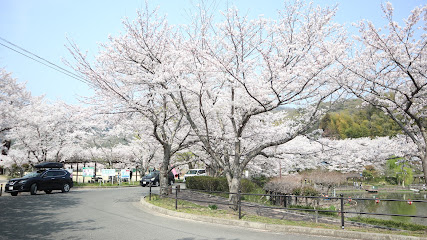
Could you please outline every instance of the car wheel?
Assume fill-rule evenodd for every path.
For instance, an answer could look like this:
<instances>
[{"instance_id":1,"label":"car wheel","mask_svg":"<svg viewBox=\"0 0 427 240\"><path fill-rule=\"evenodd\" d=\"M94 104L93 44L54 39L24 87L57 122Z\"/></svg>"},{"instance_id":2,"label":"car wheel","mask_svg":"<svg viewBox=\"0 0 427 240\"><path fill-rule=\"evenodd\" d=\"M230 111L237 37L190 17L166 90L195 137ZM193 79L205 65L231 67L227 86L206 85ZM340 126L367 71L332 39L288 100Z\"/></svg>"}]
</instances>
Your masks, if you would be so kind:
<instances>
[{"instance_id":1,"label":"car wheel","mask_svg":"<svg viewBox=\"0 0 427 240\"><path fill-rule=\"evenodd\" d=\"M65 183L64 185L63 183L62 192L65 193L70 191L70 185L68 183Z\"/></svg>"},{"instance_id":2,"label":"car wheel","mask_svg":"<svg viewBox=\"0 0 427 240\"><path fill-rule=\"evenodd\" d=\"M155 186L157 187L161 185L159 183L157 180L154 185Z\"/></svg>"},{"instance_id":3,"label":"car wheel","mask_svg":"<svg viewBox=\"0 0 427 240\"><path fill-rule=\"evenodd\" d=\"M170 180L170 185L173 185L174 183L174 181L172 180Z\"/></svg>"},{"instance_id":4,"label":"car wheel","mask_svg":"<svg viewBox=\"0 0 427 240\"><path fill-rule=\"evenodd\" d=\"M17 196L18 194L18 192L12 192L11 195L13 196Z\"/></svg>"},{"instance_id":5,"label":"car wheel","mask_svg":"<svg viewBox=\"0 0 427 240\"><path fill-rule=\"evenodd\" d=\"M45 190L45 193L48 194L52 193L52 190Z\"/></svg>"},{"instance_id":6,"label":"car wheel","mask_svg":"<svg viewBox=\"0 0 427 240\"><path fill-rule=\"evenodd\" d=\"M37 194L37 190L38 188L36 183L35 183L31 185L30 190L31 195L36 195Z\"/></svg>"}]
</instances>

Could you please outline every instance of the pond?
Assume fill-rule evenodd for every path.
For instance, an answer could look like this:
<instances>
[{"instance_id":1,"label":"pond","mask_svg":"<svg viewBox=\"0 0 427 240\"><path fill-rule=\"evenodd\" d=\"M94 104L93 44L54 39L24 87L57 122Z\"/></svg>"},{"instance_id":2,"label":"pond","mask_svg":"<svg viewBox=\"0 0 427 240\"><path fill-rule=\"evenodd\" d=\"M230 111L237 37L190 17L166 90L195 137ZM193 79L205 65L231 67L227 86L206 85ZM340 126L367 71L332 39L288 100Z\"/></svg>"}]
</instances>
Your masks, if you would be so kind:
<instances>
[{"instance_id":1,"label":"pond","mask_svg":"<svg viewBox=\"0 0 427 240\"><path fill-rule=\"evenodd\" d=\"M353 200L350 205L351 206L345 205L345 211L367 212L372 213L385 213L390 214L413 215L427 216L427 202L408 203L409 200L427 200L427 192L416 193L404 191L406 192L381 192L377 193L359 192L343 192L345 198L351 197L352 198L369 198L374 200ZM407 217L387 216L365 215L359 215L362 217L368 217L399 221L407 223L414 223L423 225L427 225L427 218L413 218ZM402 202L390 201L381 201L381 199L390 199L407 200ZM379 199L378 204L374 199ZM352 215L348 214L346 215L349 217Z\"/></svg>"}]
</instances>

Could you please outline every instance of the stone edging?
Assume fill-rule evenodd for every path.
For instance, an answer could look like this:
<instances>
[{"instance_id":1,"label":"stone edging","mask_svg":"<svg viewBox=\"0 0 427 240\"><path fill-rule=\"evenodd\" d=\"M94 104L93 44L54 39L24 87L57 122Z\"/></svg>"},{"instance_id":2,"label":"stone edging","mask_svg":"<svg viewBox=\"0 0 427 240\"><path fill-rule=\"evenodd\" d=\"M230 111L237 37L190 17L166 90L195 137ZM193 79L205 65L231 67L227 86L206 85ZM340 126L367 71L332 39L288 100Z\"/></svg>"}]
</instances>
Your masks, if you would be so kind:
<instances>
[{"instance_id":1,"label":"stone edging","mask_svg":"<svg viewBox=\"0 0 427 240\"><path fill-rule=\"evenodd\" d=\"M424 238L412 236L394 235L375 233L359 232L343 230L339 230L303 227L298 226L280 225L246 221L240 220L225 219L178 212L159 207L151 204L145 201L145 197L142 197L140 201L142 206L158 213L175 217L187 219L204 222L240 227L257 229L271 231L275 232L303 234L307 235L326 236L342 238L374 240L388 240L392 239L399 240L427 240L427 238Z\"/></svg>"},{"instance_id":2,"label":"stone edging","mask_svg":"<svg viewBox=\"0 0 427 240\"><path fill-rule=\"evenodd\" d=\"M100 188L98 189L113 188L122 188L137 187L141 187L138 185L133 185L123 186L117 185L119 186L74 186L71 188L80 189L96 189Z\"/></svg>"}]
</instances>

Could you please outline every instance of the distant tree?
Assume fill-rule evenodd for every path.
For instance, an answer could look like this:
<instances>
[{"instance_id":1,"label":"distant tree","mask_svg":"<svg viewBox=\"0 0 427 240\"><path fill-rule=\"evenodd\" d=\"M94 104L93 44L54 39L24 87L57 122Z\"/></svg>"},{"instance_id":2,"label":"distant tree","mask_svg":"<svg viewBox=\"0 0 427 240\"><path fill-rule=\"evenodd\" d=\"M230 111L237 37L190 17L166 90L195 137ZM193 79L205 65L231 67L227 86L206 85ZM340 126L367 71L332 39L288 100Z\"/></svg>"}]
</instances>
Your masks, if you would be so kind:
<instances>
[{"instance_id":1,"label":"distant tree","mask_svg":"<svg viewBox=\"0 0 427 240\"><path fill-rule=\"evenodd\" d=\"M261 174L271 177L279 176L279 170L281 167L283 173L302 171L310 169L324 169L330 171L337 171L346 173L351 172L361 173L365 170L364 166L370 165L374 165L378 172L383 172L386 162L386 160L393 156L413 156L416 151L416 147L412 142L408 142L407 138L401 134L393 138L388 137L345 139L339 140L335 139L321 138L314 139L302 136L296 138L284 145L280 146L276 149L266 151L268 158L258 158L249 164L252 174Z\"/></svg>"},{"instance_id":2,"label":"distant tree","mask_svg":"<svg viewBox=\"0 0 427 240\"><path fill-rule=\"evenodd\" d=\"M176 157L176 162L175 167L177 164L182 165L188 165L189 169L193 169L195 168L195 164L197 160L196 156L194 153L190 152L180 152L176 154L175 159Z\"/></svg>"},{"instance_id":3,"label":"distant tree","mask_svg":"<svg viewBox=\"0 0 427 240\"><path fill-rule=\"evenodd\" d=\"M395 158L397 157L387 160L387 176L396 178L395 179L397 184L411 184L413 180L413 169L412 169L410 164L408 164L404 158Z\"/></svg>"},{"instance_id":4,"label":"distant tree","mask_svg":"<svg viewBox=\"0 0 427 240\"><path fill-rule=\"evenodd\" d=\"M360 106L356 109L350 109L353 108L352 104L348 104L347 108L345 103L339 111L327 113L320 121L319 128L323 130L322 136L335 139L355 138L366 137L373 137L394 136L400 133L401 131L398 125L388 116L382 111L370 106ZM354 101L346 101L350 103Z\"/></svg>"},{"instance_id":5,"label":"distant tree","mask_svg":"<svg viewBox=\"0 0 427 240\"><path fill-rule=\"evenodd\" d=\"M272 191L284 194L291 194L295 188L301 188L302 186L303 181L304 181L302 176L298 174L294 174L292 175L288 175L284 176L281 178L275 178L266 183L264 187L265 190Z\"/></svg>"},{"instance_id":6,"label":"distant tree","mask_svg":"<svg viewBox=\"0 0 427 240\"><path fill-rule=\"evenodd\" d=\"M319 186L320 185L324 190L326 187L326 193L330 193L328 192L333 188L338 186L346 182L346 179L347 175L343 173L335 171L315 170L307 172L305 172L300 176L304 179L306 179L312 183Z\"/></svg>"},{"instance_id":7,"label":"distant tree","mask_svg":"<svg viewBox=\"0 0 427 240\"><path fill-rule=\"evenodd\" d=\"M401 26L393 17L393 8L391 2L383 6L383 11L388 23L384 28L376 28L371 21L362 21L358 24L360 35L355 37L356 41L355 48L358 49L348 61L342 62L349 72L349 76L344 79L341 83L347 90L366 102L383 111L393 119L418 148L418 156L421 160L425 179L427 184L427 133L426 129L427 103L427 48L426 27L427 5L414 8Z\"/></svg>"},{"instance_id":8,"label":"distant tree","mask_svg":"<svg viewBox=\"0 0 427 240\"><path fill-rule=\"evenodd\" d=\"M12 149L18 150L28 154L28 159L33 163L37 163L47 161L54 161L58 162L64 160L63 152L74 143L76 139L77 125L80 121L76 117L76 109L63 103L57 102L52 105L40 99L37 101L33 101L30 105L26 106L22 109L23 113L20 117L16 119L19 123L19 127L15 127L8 132L7 137L13 140Z\"/></svg>"}]
</instances>

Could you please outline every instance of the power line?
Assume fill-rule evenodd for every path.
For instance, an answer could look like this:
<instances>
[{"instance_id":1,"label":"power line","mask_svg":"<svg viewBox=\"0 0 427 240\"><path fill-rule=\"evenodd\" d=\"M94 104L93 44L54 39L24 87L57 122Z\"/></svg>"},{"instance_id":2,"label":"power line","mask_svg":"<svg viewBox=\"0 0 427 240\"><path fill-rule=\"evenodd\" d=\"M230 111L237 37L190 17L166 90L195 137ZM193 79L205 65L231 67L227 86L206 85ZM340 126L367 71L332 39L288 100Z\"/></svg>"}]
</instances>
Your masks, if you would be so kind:
<instances>
[{"instance_id":1,"label":"power line","mask_svg":"<svg viewBox=\"0 0 427 240\"><path fill-rule=\"evenodd\" d=\"M78 75L47 60L23 48L1 37L0 36L0 40L1 40L23 51L26 52L24 53L11 47L1 43L0 44L1 45L26 57L32 60L44 65L61 73L75 79L84 83L86 83L86 80ZM30 56L26 54L25 53L33 55L34 57Z\"/></svg>"},{"instance_id":2,"label":"power line","mask_svg":"<svg viewBox=\"0 0 427 240\"><path fill-rule=\"evenodd\" d=\"M84 82L83 80L67 73L53 67L32 57L27 55L12 48L3 44L4 43L0 43L0 45L1 45L7 48L20 54L24 56L48 67L64 74L77 80Z\"/></svg>"}]
</instances>

